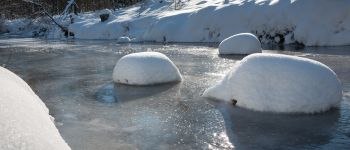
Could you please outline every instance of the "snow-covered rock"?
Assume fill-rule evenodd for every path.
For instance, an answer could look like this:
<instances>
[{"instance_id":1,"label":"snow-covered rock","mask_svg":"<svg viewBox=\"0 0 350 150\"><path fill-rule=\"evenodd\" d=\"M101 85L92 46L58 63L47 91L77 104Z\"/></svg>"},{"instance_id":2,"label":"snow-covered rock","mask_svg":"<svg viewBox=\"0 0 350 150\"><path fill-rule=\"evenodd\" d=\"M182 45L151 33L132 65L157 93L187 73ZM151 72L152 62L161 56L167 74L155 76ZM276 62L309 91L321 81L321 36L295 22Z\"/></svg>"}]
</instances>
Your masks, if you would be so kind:
<instances>
[{"instance_id":1,"label":"snow-covered rock","mask_svg":"<svg viewBox=\"0 0 350 150\"><path fill-rule=\"evenodd\" d=\"M128 37L119 37L117 41L117 42L122 43L126 43L131 42L131 39Z\"/></svg>"},{"instance_id":2,"label":"snow-covered rock","mask_svg":"<svg viewBox=\"0 0 350 150\"><path fill-rule=\"evenodd\" d=\"M236 34L225 39L219 44L219 54L246 54L259 53L262 51L261 44L257 37L254 35L250 33L238 33L240 34Z\"/></svg>"},{"instance_id":3,"label":"snow-covered rock","mask_svg":"<svg viewBox=\"0 0 350 150\"><path fill-rule=\"evenodd\" d=\"M101 23L102 22L104 22L108 20L115 19L115 17L112 12L112 11L108 9L104 9L99 11L98 10L98 14L100 18Z\"/></svg>"},{"instance_id":4,"label":"snow-covered rock","mask_svg":"<svg viewBox=\"0 0 350 150\"><path fill-rule=\"evenodd\" d=\"M46 106L36 94L32 90L27 83L15 74L4 68L0 67L0 138L0 150L16 150L20 149L29 150L68 150L70 149L66 142L63 140L53 122Z\"/></svg>"},{"instance_id":5,"label":"snow-covered rock","mask_svg":"<svg viewBox=\"0 0 350 150\"><path fill-rule=\"evenodd\" d=\"M227 101L236 100L238 106L258 111L293 113L312 113L326 111L332 107L336 107L340 102L342 98L342 86L335 73L327 66L319 62L305 58L278 54L265 54L259 53L247 56L235 65L231 71L216 85L208 89L204 92L203 96Z\"/></svg>"},{"instance_id":6,"label":"snow-covered rock","mask_svg":"<svg viewBox=\"0 0 350 150\"><path fill-rule=\"evenodd\" d=\"M138 53L135 53L127 55L121 58L117 63L114 69L113 74L113 80L118 83L133 85L148 85L164 83L180 81L182 80L182 78L179 71L175 65L168 57L163 54L156 52L142 52Z\"/></svg>"},{"instance_id":7,"label":"snow-covered rock","mask_svg":"<svg viewBox=\"0 0 350 150\"><path fill-rule=\"evenodd\" d=\"M101 9L103 10L99 10L98 13L99 16L104 14L113 15L113 12L109 9Z\"/></svg>"}]
</instances>

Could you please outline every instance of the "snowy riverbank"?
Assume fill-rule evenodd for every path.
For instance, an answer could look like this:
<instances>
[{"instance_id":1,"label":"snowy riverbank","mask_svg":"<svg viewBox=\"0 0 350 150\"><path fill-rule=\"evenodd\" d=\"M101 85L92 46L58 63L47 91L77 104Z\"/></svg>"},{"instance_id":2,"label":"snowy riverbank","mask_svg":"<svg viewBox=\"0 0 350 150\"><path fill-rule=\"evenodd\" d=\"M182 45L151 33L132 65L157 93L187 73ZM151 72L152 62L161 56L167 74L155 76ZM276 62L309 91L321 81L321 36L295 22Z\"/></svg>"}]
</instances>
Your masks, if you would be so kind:
<instances>
[{"instance_id":1,"label":"snowy riverbank","mask_svg":"<svg viewBox=\"0 0 350 150\"><path fill-rule=\"evenodd\" d=\"M161 3L157 0L148 0L148 1L126 8L115 11L106 22L100 22L99 12L95 12L85 13L75 16L75 23L69 26L70 31L74 32L76 39L117 39L121 37L129 37L132 42L140 42L144 41L155 42L219 42L232 35L243 32L250 32L258 36L262 43L275 43L284 44L301 43L307 46L329 46L350 45L350 1L344 0L338 0L334 1L326 0L209 0L211 1L197 0L185 1L181 3L181 9L175 11L173 2L168 0ZM64 36L58 29L50 29L46 35L49 38L60 38Z\"/></svg>"}]
</instances>

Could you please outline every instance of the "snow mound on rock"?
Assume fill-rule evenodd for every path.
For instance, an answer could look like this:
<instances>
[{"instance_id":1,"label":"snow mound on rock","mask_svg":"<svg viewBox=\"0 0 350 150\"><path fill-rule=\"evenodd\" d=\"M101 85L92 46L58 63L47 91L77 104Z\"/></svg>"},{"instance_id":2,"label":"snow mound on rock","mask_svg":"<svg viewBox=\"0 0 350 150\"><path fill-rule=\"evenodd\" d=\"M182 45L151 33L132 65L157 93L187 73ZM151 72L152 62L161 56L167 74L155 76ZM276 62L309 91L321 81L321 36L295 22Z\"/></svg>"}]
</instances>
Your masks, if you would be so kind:
<instances>
[{"instance_id":1,"label":"snow mound on rock","mask_svg":"<svg viewBox=\"0 0 350 150\"><path fill-rule=\"evenodd\" d=\"M319 62L305 58L276 54L253 54L246 57L236 64L232 70L216 85L206 90L203 95L205 97L214 98L227 101L237 100L236 105L246 108L258 111L278 112L289 113L312 113L326 111L332 107L336 107L340 102L342 98L342 86L335 73L327 66Z\"/></svg>"},{"instance_id":2,"label":"snow mound on rock","mask_svg":"<svg viewBox=\"0 0 350 150\"><path fill-rule=\"evenodd\" d=\"M46 106L36 94L32 90L27 83L15 74L4 68L0 67L0 138L0 150L24 149L31 150L66 150L70 149L66 142L63 140L53 122Z\"/></svg>"},{"instance_id":3,"label":"snow mound on rock","mask_svg":"<svg viewBox=\"0 0 350 150\"><path fill-rule=\"evenodd\" d=\"M219 48L219 54L244 54L261 53L262 50L260 41L258 39L256 36L250 33L238 33L240 34L236 34L225 39L220 43Z\"/></svg>"},{"instance_id":4,"label":"snow mound on rock","mask_svg":"<svg viewBox=\"0 0 350 150\"><path fill-rule=\"evenodd\" d=\"M103 9L99 11L98 10L98 15L109 14L109 15L113 15L113 12L111 10L107 9Z\"/></svg>"},{"instance_id":5,"label":"snow mound on rock","mask_svg":"<svg viewBox=\"0 0 350 150\"><path fill-rule=\"evenodd\" d=\"M117 63L114 69L113 74L113 80L118 83L133 85L148 85L164 83L180 81L182 80L182 78L179 71L175 65L168 57L163 54L156 52L142 52L138 53L135 53L127 55L121 58Z\"/></svg>"}]
</instances>

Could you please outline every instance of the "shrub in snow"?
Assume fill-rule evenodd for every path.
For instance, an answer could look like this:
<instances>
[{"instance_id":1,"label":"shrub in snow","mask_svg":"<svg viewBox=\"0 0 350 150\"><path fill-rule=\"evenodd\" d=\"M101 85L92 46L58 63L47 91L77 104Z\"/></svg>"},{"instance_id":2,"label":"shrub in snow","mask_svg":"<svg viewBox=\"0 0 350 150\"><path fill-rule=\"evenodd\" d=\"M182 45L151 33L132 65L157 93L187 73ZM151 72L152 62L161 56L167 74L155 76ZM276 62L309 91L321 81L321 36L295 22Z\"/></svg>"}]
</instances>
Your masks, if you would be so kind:
<instances>
[{"instance_id":1,"label":"shrub in snow","mask_svg":"<svg viewBox=\"0 0 350 150\"><path fill-rule=\"evenodd\" d=\"M279 112L294 113L312 113L325 111L339 104L342 98L342 89L341 84L336 75L330 68L320 62L300 57L275 54L253 54L246 57L236 64L232 70L216 85L206 90L203 95L206 97L210 97L227 101L236 101L238 106L259 111Z\"/></svg>"},{"instance_id":2,"label":"shrub in snow","mask_svg":"<svg viewBox=\"0 0 350 150\"><path fill-rule=\"evenodd\" d=\"M128 37L119 37L117 41L117 42L124 43L130 42L132 40Z\"/></svg>"},{"instance_id":3,"label":"shrub in snow","mask_svg":"<svg viewBox=\"0 0 350 150\"><path fill-rule=\"evenodd\" d=\"M4 68L0 67L0 138L0 150L17 149L40 150L66 150L70 149L60 135L52 120L44 103L40 99L32 90L28 85L28 84L15 74Z\"/></svg>"},{"instance_id":4,"label":"shrub in snow","mask_svg":"<svg viewBox=\"0 0 350 150\"><path fill-rule=\"evenodd\" d=\"M261 53L262 50L260 41L258 39L256 36L250 33L239 33L241 34L236 34L225 39L220 43L219 48L219 54L244 54Z\"/></svg>"},{"instance_id":5,"label":"shrub in snow","mask_svg":"<svg viewBox=\"0 0 350 150\"><path fill-rule=\"evenodd\" d=\"M135 53L127 55L121 58L117 63L114 69L113 74L113 80L118 83L133 85L148 85L179 81L183 80L177 68L174 64L168 57L163 54L156 52L141 52L139 53Z\"/></svg>"},{"instance_id":6,"label":"shrub in snow","mask_svg":"<svg viewBox=\"0 0 350 150\"><path fill-rule=\"evenodd\" d=\"M5 32L6 31L5 26L5 18L3 14L1 15L0 16L0 33Z\"/></svg>"}]
</instances>

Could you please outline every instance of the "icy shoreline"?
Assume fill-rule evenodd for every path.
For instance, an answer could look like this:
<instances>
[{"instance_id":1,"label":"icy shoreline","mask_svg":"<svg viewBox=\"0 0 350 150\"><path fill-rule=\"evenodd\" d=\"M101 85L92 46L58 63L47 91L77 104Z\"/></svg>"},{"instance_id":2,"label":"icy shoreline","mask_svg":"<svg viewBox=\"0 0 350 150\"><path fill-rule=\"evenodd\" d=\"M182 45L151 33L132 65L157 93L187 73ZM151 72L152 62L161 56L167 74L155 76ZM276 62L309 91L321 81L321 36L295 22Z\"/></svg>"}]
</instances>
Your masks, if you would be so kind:
<instances>
[{"instance_id":1,"label":"icy shoreline","mask_svg":"<svg viewBox=\"0 0 350 150\"><path fill-rule=\"evenodd\" d=\"M342 0L335 1L323 0L314 1L308 0L232 0L225 1L219 0L204 1L200 0L183 1L181 10L174 10L174 4L170 1L165 1L161 2L153 0L149 0L134 6L114 11L107 22L101 22L98 15L99 11L87 13L83 13L74 17L75 23L69 25L69 30L75 33L75 39L115 39L117 42L120 37L126 37L131 39L131 42L220 42L231 35L243 32L249 32L255 34L263 44L291 44L296 43L308 46L333 46L350 45L350 9L346 6L350 6L350 1ZM57 28L52 28L44 35L48 38L64 38L63 34ZM14 33L15 29L10 31Z\"/></svg>"}]
</instances>

